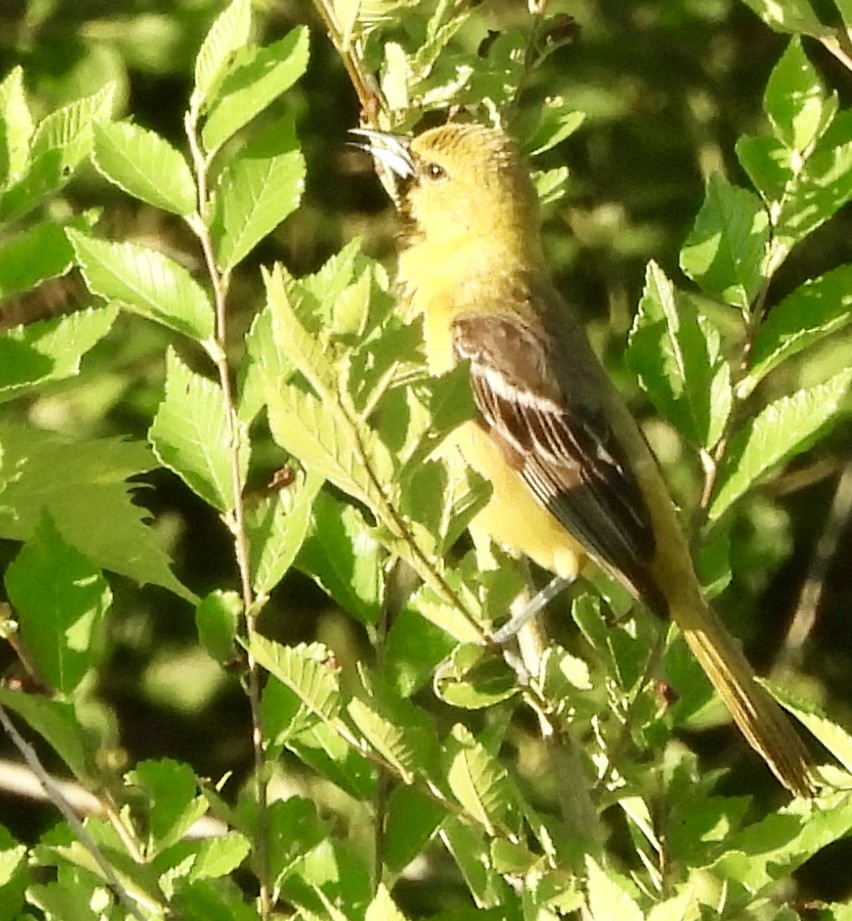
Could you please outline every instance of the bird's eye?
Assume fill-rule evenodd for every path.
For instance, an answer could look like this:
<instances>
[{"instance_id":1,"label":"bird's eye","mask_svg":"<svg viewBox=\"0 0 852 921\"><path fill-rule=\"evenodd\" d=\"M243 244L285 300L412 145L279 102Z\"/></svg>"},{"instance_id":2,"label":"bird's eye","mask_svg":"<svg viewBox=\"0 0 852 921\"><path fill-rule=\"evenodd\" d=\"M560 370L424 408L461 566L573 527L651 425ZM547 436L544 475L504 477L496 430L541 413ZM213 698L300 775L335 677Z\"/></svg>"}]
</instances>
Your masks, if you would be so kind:
<instances>
[{"instance_id":1,"label":"bird's eye","mask_svg":"<svg viewBox=\"0 0 852 921\"><path fill-rule=\"evenodd\" d=\"M423 174L430 182L436 182L446 178L446 170L437 163L431 162L424 165Z\"/></svg>"}]
</instances>

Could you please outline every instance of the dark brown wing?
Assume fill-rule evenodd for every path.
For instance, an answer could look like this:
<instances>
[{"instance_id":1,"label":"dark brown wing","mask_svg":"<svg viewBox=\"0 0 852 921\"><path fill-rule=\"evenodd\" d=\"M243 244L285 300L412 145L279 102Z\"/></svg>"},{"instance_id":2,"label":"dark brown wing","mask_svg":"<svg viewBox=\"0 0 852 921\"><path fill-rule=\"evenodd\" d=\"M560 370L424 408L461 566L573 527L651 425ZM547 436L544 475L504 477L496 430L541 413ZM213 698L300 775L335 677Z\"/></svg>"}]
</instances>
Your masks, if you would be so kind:
<instances>
[{"instance_id":1,"label":"dark brown wing","mask_svg":"<svg viewBox=\"0 0 852 921\"><path fill-rule=\"evenodd\" d=\"M532 328L520 318L472 312L459 316L453 323L454 348L459 360L469 360L474 398L490 433L536 497L588 551L591 557L657 611L660 597L650 580L647 567L654 554L654 538L649 512L633 473L601 407L593 402L594 389L582 375L557 374L550 356L553 344L541 330Z\"/></svg>"}]
</instances>

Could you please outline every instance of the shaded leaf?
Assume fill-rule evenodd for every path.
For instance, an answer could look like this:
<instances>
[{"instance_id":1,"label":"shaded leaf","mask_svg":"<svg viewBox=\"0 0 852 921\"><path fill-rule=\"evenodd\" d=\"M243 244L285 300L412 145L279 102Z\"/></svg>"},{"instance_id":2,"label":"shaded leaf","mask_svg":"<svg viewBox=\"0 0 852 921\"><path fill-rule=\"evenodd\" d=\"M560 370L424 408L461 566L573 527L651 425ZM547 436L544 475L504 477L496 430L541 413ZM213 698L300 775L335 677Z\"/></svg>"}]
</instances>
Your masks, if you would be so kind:
<instances>
[{"instance_id":1,"label":"shaded leaf","mask_svg":"<svg viewBox=\"0 0 852 921\"><path fill-rule=\"evenodd\" d=\"M6 570L5 585L19 623L21 639L39 675L62 695L71 695L92 666L100 645L98 641L101 622L112 601L112 594L101 573L77 550L66 543L49 517L45 516L38 525L31 540L27 542Z\"/></svg>"},{"instance_id":2,"label":"shaded leaf","mask_svg":"<svg viewBox=\"0 0 852 921\"><path fill-rule=\"evenodd\" d=\"M133 487L126 479L158 466L154 456L144 443L111 438L75 442L58 434L0 424L0 440L4 453L4 465L0 475L0 537L24 541L31 538L44 510L50 515L66 542L75 547L99 567L125 575L141 584L151 583L163 586L181 597L194 602L196 597L178 581L170 570L168 557L157 542L155 531L142 522L149 516L146 510L132 503Z\"/></svg>"},{"instance_id":3,"label":"shaded leaf","mask_svg":"<svg viewBox=\"0 0 852 921\"><path fill-rule=\"evenodd\" d=\"M680 255L681 269L708 293L746 311L764 283L765 262L769 240L769 217L756 195L731 185L720 173L714 173L708 181L704 201Z\"/></svg>"}]
</instances>

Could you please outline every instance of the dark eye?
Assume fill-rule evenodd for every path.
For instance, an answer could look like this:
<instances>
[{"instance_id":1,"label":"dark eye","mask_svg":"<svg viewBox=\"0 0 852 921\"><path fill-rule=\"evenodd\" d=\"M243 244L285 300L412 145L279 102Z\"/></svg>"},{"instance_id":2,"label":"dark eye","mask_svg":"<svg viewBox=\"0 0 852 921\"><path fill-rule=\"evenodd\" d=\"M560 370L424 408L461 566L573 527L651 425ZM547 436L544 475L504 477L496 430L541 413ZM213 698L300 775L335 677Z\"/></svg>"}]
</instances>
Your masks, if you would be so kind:
<instances>
[{"instance_id":1,"label":"dark eye","mask_svg":"<svg viewBox=\"0 0 852 921\"><path fill-rule=\"evenodd\" d=\"M424 165L423 174L429 181L436 182L446 178L446 170L437 163L431 162Z\"/></svg>"}]
</instances>

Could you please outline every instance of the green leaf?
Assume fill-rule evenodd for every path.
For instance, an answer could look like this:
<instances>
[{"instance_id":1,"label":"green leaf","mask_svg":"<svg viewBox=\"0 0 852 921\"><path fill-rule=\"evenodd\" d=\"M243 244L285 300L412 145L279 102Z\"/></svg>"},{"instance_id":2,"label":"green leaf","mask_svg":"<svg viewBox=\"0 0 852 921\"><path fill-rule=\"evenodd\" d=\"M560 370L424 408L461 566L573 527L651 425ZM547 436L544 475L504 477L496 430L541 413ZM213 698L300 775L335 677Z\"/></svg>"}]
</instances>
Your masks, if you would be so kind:
<instances>
[{"instance_id":1,"label":"green leaf","mask_svg":"<svg viewBox=\"0 0 852 921\"><path fill-rule=\"evenodd\" d=\"M278 887L283 879L302 859L305 855L329 836L329 829L317 813L317 806L313 801L297 796L292 796L285 800L279 799L269 804L268 813L270 877Z\"/></svg>"},{"instance_id":2,"label":"green leaf","mask_svg":"<svg viewBox=\"0 0 852 921\"><path fill-rule=\"evenodd\" d=\"M63 275L70 270L73 263L74 253L67 239L63 225L55 222L34 224L18 235L5 240L0 245L0 301L20 292L31 290L43 281ZM76 223L82 229L85 223L81 220Z\"/></svg>"},{"instance_id":3,"label":"green leaf","mask_svg":"<svg viewBox=\"0 0 852 921\"><path fill-rule=\"evenodd\" d=\"M398 785L391 792L387 802L385 827L383 839L383 858L388 869L393 873L400 873L421 853L431 838L435 835L442 820L446 814L445 809L413 786Z\"/></svg>"},{"instance_id":4,"label":"green leaf","mask_svg":"<svg viewBox=\"0 0 852 921\"><path fill-rule=\"evenodd\" d=\"M292 565L303 544L310 526L313 503L322 484L323 478L309 472L306 477L300 478L246 509L247 526L250 546L250 561L254 591L261 595L268 594L280 581Z\"/></svg>"},{"instance_id":5,"label":"green leaf","mask_svg":"<svg viewBox=\"0 0 852 921\"><path fill-rule=\"evenodd\" d=\"M653 262L647 267L645 286L631 333L626 357L628 364L663 415L673 423L681 433L698 445L709 448L717 442L723 431L732 403L729 367L722 353L720 335L708 318L701 316L690 299L676 290L660 268Z\"/></svg>"},{"instance_id":6,"label":"green leaf","mask_svg":"<svg viewBox=\"0 0 852 921\"><path fill-rule=\"evenodd\" d=\"M0 686L0 705L12 710L25 720L28 725L42 736L58 754L67 768L84 784L94 783L95 774L90 768L90 761L85 746L86 734L76 717L73 704L49 699L43 696L28 694Z\"/></svg>"},{"instance_id":7,"label":"green leaf","mask_svg":"<svg viewBox=\"0 0 852 921\"><path fill-rule=\"evenodd\" d=\"M852 319L852 264L837 268L816 279L809 280L773 307L766 320L758 330L751 352L751 367L745 383L748 393L763 378L785 360L847 325Z\"/></svg>"},{"instance_id":8,"label":"green leaf","mask_svg":"<svg viewBox=\"0 0 852 921\"><path fill-rule=\"evenodd\" d=\"M795 699L790 693L767 682L760 682L765 684L776 699L804 725L828 751L832 754L848 773L852 775L852 735L839 725L830 720L812 704Z\"/></svg>"},{"instance_id":9,"label":"green leaf","mask_svg":"<svg viewBox=\"0 0 852 921\"><path fill-rule=\"evenodd\" d=\"M755 195L731 185L721 174L715 173L709 178L703 203L680 255L680 265L684 272L701 286L704 291L746 311L764 283L765 263L769 241L769 216Z\"/></svg>"},{"instance_id":10,"label":"green leaf","mask_svg":"<svg viewBox=\"0 0 852 921\"><path fill-rule=\"evenodd\" d=\"M93 161L98 170L110 181L128 194L158 208L183 216L192 214L196 207L195 182L185 158L161 136L130 122L96 124L94 130L94 142Z\"/></svg>"},{"instance_id":11,"label":"green leaf","mask_svg":"<svg viewBox=\"0 0 852 921\"><path fill-rule=\"evenodd\" d=\"M533 158L551 149L575 132L582 125L586 115L574 108L560 96L554 96L546 99L538 109L533 110L529 125L520 126L518 133L523 139L522 151L526 157Z\"/></svg>"},{"instance_id":12,"label":"green leaf","mask_svg":"<svg viewBox=\"0 0 852 921\"><path fill-rule=\"evenodd\" d=\"M237 491L242 491L248 467L250 450L247 431L237 432L239 447L239 484L233 482L231 450L227 418L228 410L222 390L216 383L191 371L170 347L167 353L165 396L149 430L149 439L159 461L182 478L187 485L206 502L223 512L234 508Z\"/></svg>"},{"instance_id":13,"label":"green leaf","mask_svg":"<svg viewBox=\"0 0 852 921\"><path fill-rule=\"evenodd\" d=\"M236 592L217 589L204 597L196 607L195 618L199 639L206 652L214 659L222 664L230 663L236 656L235 644L239 623L239 619L243 611L242 600Z\"/></svg>"},{"instance_id":14,"label":"green leaf","mask_svg":"<svg viewBox=\"0 0 852 921\"><path fill-rule=\"evenodd\" d=\"M49 517L44 516L31 539L27 542L6 570L5 585L19 623L21 639L39 675L62 695L71 695L90 669L100 645L98 641L102 620L112 601L112 594L101 573L77 550L65 542Z\"/></svg>"},{"instance_id":15,"label":"green leaf","mask_svg":"<svg viewBox=\"0 0 852 921\"><path fill-rule=\"evenodd\" d=\"M480 644L459 644L435 672L434 681L435 692L439 698L452 706L468 709L477 709L492 706L517 694L519 689L514 675L499 656L495 656Z\"/></svg>"},{"instance_id":16,"label":"green leaf","mask_svg":"<svg viewBox=\"0 0 852 921\"><path fill-rule=\"evenodd\" d=\"M195 821L202 817L207 811L207 800L198 793L198 782L189 765L170 759L141 761L127 776L128 782L143 789L148 807L147 822L147 852L153 856L180 841Z\"/></svg>"},{"instance_id":17,"label":"green leaf","mask_svg":"<svg viewBox=\"0 0 852 921\"><path fill-rule=\"evenodd\" d=\"M819 431L834 415L852 380L852 369L845 369L824 383L780 399L769 405L745 427L740 429L731 440L717 482L716 492L709 511L710 520L717 520L761 477L773 467L809 446L815 439Z\"/></svg>"},{"instance_id":18,"label":"green leaf","mask_svg":"<svg viewBox=\"0 0 852 921\"><path fill-rule=\"evenodd\" d=\"M78 887L69 891L69 887L60 881L51 883L35 884L27 888L27 901L41 909L48 921L63 921L72 917L81 921L98 921L98 916L91 906L93 895L91 888Z\"/></svg>"},{"instance_id":19,"label":"green leaf","mask_svg":"<svg viewBox=\"0 0 852 921\"><path fill-rule=\"evenodd\" d=\"M407 605L392 621L385 646L384 667L386 680L393 685L399 695L409 697L431 680L436 667L454 649L455 641L447 632L429 621Z\"/></svg>"},{"instance_id":20,"label":"green leaf","mask_svg":"<svg viewBox=\"0 0 852 921\"><path fill-rule=\"evenodd\" d=\"M306 470L333 483L348 494L368 504L374 488L368 469L357 453L348 428L340 423L339 415L328 405L293 385L280 386L278 381L266 379L266 399L271 432L276 443L302 463Z\"/></svg>"},{"instance_id":21,"label":"green leaf","mask_svg":"<svg viewBox=\"0 0 852 921\"><path fill-rule=\"evenodd\" d=\"M11 329L0 337L0 402L40 389L46 382L64 379L79 374L82 356L109 332L117 315L117 307L108 305L100 308L92 308Z\"/></svg>"},{"instance_id":22,"label":"green leaf","mask_svg":"<svg viewBox=\"0 0 852 921\"><path fill-rule=\"evenodd\" d=\"M442 822L441 835L444 843L455 861L476 904L479 909L499 908L504 917L506 909L512 902L511 890L505 880L493 867L489 844L479 831L454 816L450 816Z\"/></svg>"},{"instance_id":23,"label":"green leaf","mask_svg":"<svg viewBox=\"0 0 852 921\"><path fill-rule=\"evenodd\" d=\"M406 921L405 915L397 908L384 884L380 884L374 897L367 908L365 915L365 921Z\"/></svg>"},{"instance_id":24,"label":"green leaf","mask_svg":"<svg viewBox=\"0 0 852 921\"><path fill-rule=\"evenodd\" d=\"M25 170L28 158L30 140L34 131L34 124L27 104L23 76L23 69L19 66L15 66L0 84L0 186L6 185L8 181L17 179Z\"/></svg>"},{"instance_id":25,"label":"green leaf","mask_svg":"<svg viewBox=\"0 0 852 921\"><path fill-rule=\"evenodd\" d=\"M494 834L497 826L512 824L517 808L517 803L515 791L504 766L479 743L465 726L456 723L444 745L442 755L447 782L454 795L476 823L484 827L489 834Z\"/></svg>"},{"instance_id":26,"label":"green leaf","mask_svg":"<svg viewBox=\"0 0 852 921\"><path fill-rule=\"evenodd\" d=\"M293 692L310 712L325 720L333 719L340 709L339 670L331 664L332 658L327 649L319 644L291 646L284 646L254 633L246 648L255 660Z\"/></svg>"},{"instance_id":27,"label":"green leaf","mask_svg":"<svg viewBox=\"0 0 852 921\"><path fill-rule=\"evenodd\" d=\"M776 223L776 235L790 247L823 223L852 198L852 110L845 110L838 114L805 161L783 199Z\"/></svg>"},{"instance_id":28,"label":"green leaf","mask_svg":"<svg viewBox=\"0 0 852 921\"><path fill-rule=\"evenodd\" d=\"M385 556L375 538L370 532L360 512L352 506L342 503L326 492L321 492L316 498L311 509L310 530L297 557L297 567L310 576L349 614L366 624L375 624L380 616L382 605L382 567Z\"/></svg>"},{"instance_id":29,"label":"green leaf","mask_svg":"<svg viewBox=\"0 0 852 921\"><path fill-rule=\"evenodd\" d=\"M772 125L774 134L787 148L798 151L805 151L822 135L837 112L838 103L836 93L826 99L824 88L815 69L803 51L800 37L796 36L792 40L770 75L764 95L764 108Z\"/></svg>"},{"instance_id":30,"label":"green leaf","mask_svg":"<svg viewBox=\"0 0 852 921\"><path fill-rule=\"evenodd\" d=\"M616 918L620 921L644 921L644 916L639 906L622 886L603 870L593 857L586 856L588 903L588 912L590 921L611 921Z\"/></svg>"},{"instance_id":31,"label":"green leaf","mask_svg":"<svg viewBox=\"0 0 852 921\"><path fill-rule=\"evenodd\" d=\"M202 141L207 152L213 153L240 129L295 83L307 68L309 49L309 34L306 26L299 26L288 33L284 38L265 48L250 46L242 50L223 81L201 132Z\"/></svg>"},{"instance_id":32,"label":"green leaf","mask_svg":"<svg viewBox=\"0 0 852 921\"><path fill-rule=\"evenodd\" d=\"M105 299L118 301L132 311L201 342L209 341L214 335L214 316L212 306L205 292L186 269L159 252L129 243L111 243L70 230L68 233L89 290Z\"/></svg>"},{"instance_id":33,"label":"green leaf","mask_svg":"<svg viewBox=\"0 0 852 921\"><path fill-rule=\"evenodd\" d=\"M780 3L775 0L743 0L770 28L778 32L797 33L803 33L817 38L830 35L832 30L822 24L807 0L784 0Z\"/></svg>"},{"instance_id":34,"label":"green leaf","mask_svg":"<svg viewBox=\"0 0 852 921\"><path fill-rule=\"evenodd\" d=\"M211 231L213 235L218 267L224 273L229 272L250 253L259 241L277 227L298 205L304 187L305 163L299 148L292 122L288 126L277 125L263 136L253 141L232 157L220 176L213 198Z\"/></svg>"},{"instance_id":35,"label":"green leaf","mask_svg":"<svg viewBox=\"0 0 852 921\"><path fill-rule=\"evenodd\" d=\"M425 716L408 702L398 699L390 703L390 698L381 705L373 699L369 702L356 698L349 701L346 710L351 721L372 749L399 774L404 783L411 784L417 775L434 775L432 769L437 760L437 741L427 727Z\"/></svg>"},{"instance_id":36,"label":"green leaf","mask_svg":"<svg viewBox=\"0 0 852 921\"><path fill-rule=\"evenodd\" d=\"M29 157L23 174L0 195L0 220L7 221L21 216L45 200L68 182L84 159L89 156L92 146L92 128L95 123L109 118L113 106L116 84L110 83L93 95L76 101L48 115L39 124L32 136Z\"/></svg>"},{"instance_id":37,"label":"green leaf","mask_svg":"<svg viewBox=\"0 0 852 921\"><path fill-rule=\"evenodd\" d=\"M236 832L230 831L223 835L200 842L189 876L190 881L228 876L246 860L251 850L251 843L245 836Z\"/></svg>"},{"instance_id":38,"label":"green leaf","mask_svg":"<svg viewBox=\"0 0 852 921\"><path fill-rule=\"evenodd\" d=\"M778 203L783 198L788 185L792 180L792 152L775 138L768 136L744 136L737 141L735 149L741 165L767 205L772 206L775 202L775 207L769 209L775 223L780 209Z\"/></svg>"},{"instance_id":39,"label":"green leaf","mask_svg":"<svg viewBox=\"0 0 852 921\"><path fill-rule=\"evenodd\" d=\"M218 17L204 39L195 63L195 85L191 99L191 107L198 110L204 102L209 102L229 65L233 54L248 43L252 24L250 0L234 0Z\"/></svg>"},{"instance_id":40,"label":"green leaf","mask_svg":"<svg viewBox=\"0 0 852 921\"><path fill-rule=\"evenodd\" d=\"M50 515L66 542L75 547L99 567L125 575L141 584L151 583L163 586L181 597L194 602L196 597L178 581L170 570L168 557L157 543L154 530L143 523L149 516L146 510L132 502L132 488L125 479L156 467L156 461L145 443L122 441L114 438L75 442L58 434L0 424L0 440L4 453L4 471L15 471L5 481L0 474L0 537L23 541L32 538L44 510Z\"/></svg>"},{"instance_id":41,"label":"green leaf","mask_svg":"<svg viewBox=\"0 0 852 921\"><path fill-rule=\"evenodd\" d=\"M725 852L708 867L717 876L744 886L748 891L758 892L776 884L778 880L790 877L794 871L819 851L836 841L848 836L852 827L852 802L846 791L821 797L818 808L814 809L811 802L795 801L755 823L728 837L725 842Z\"/></svg>"}]
</instances>

